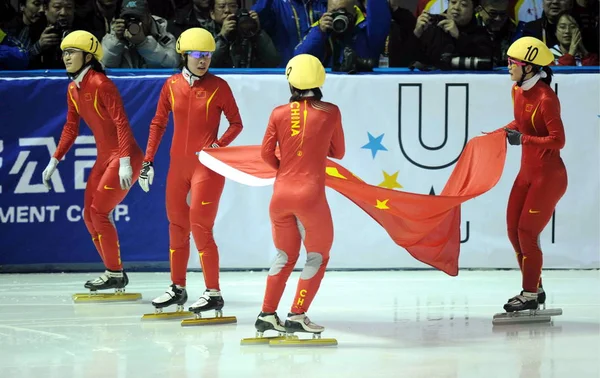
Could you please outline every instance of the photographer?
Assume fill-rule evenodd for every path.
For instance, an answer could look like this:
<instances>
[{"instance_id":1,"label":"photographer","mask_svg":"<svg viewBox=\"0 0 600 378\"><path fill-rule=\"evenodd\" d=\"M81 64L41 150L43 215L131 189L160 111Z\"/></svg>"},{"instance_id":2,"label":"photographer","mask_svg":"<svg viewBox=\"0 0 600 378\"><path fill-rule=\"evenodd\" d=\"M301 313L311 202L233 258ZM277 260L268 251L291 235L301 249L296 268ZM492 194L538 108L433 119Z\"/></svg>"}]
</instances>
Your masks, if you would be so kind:
<instances>
[{"instance_id":1,"label":"photographer","mask_svg":"<svg viewBox=\"0 0 600 378\"><path fill-rule=\"evenodd\" d=\"M493 53L492 58L494 67L506 67L507 57L507 51L513 41L516 30L516 24L508 17L509 0L481 0L480 4L476 9L476 18L478 25L485 28L492 43L493 49Z\"/></svg>"},{"instance_id":2,"label":"photographer","mask_svg":"<svg viewBox=\"0 0 600 378\"><path fill-rule=\"evenodd\" d=\"M474 16L475 0L450 0L448 10L442 14L431 14L424 12L418 17L413 33L416 39L417 48L413 50L416 54L416 60L423 64L430 65L443 69L492 69L491 59L493 52L493 44L485 29L477 24L477 20ZM483 63L471 65L473 60L466 61L459 58L477 58Z\"/></svg>"},{"instance_id":3,"label":"photographer","mask_svg":"<svg viewBox=\"0 0 600 378\"><path fill-rule=\"evenodd\" d=\"M49 0L44 6L47 23L36 46L39 46L39 54L35 55L30 55L30 69L57 69L64 68L60 46L62 39L73 30L74 13L75 4L74 0ZM30 48L30 54L33 52Z\"/></svg>"},{"instance_id":4,"label":"photographer","mask_svg":"<svg viewBox=\"0 0 600 378\"><path fill-rule=\"evenodd\" d=\"M330 67L335 71L339 71L352 73L359 71L369 71L378 66L379 57L385 46L385 42L389 32L391 23L391 13L387 0L367 0L368 18L352 0L328 0L328 11L324 13L319 22L313 26L301 43L296 46L294 54L310 54L319 58L325 67Z\"/></svg>"},{"instance_id":5,"label":"photographer","mask_svg":"<svg viewBox=\"0 0 600 378\"><path fill-rule=\"evenodd\" d=\"M176 41L172 34L166 31L167 23L165 19L151 15L146 0L130 0L124 3L119 19L112 21L112 32L104 36L102 43L104 51L103 64L109 68L176 68L179 64L179 57L175 50Z\"/></svg>"},{"instance_id":6,"label":"photographer","mask_svg":"<svg viewBox=\"0 0 600 378\"><path fill-rule=\"evenodd\" d=\"M260 27L259 18L257 12L240 9L238 3L234 0L210 0L210 13L213 23L208 29L216 40L216 49L212 58L212 66L218 68L266 68L277 67L279 63L279 55L270 37Z\"/></svg>"}]
</instances>

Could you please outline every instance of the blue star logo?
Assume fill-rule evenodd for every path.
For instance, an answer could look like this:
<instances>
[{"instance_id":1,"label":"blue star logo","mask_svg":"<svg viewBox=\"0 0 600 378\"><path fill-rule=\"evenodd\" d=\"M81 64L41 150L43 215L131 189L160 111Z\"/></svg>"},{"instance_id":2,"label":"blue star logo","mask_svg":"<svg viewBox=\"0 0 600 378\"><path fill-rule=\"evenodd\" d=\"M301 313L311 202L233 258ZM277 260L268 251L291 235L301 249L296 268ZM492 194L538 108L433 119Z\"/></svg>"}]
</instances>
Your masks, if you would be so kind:
<instances>
[{"instance_id":1,"label":"blue star logo","mask_svg":"<svg viewBox=\"0 0 600 378\"><path fill-rule=\"evenodd\" d=\"M388 151L382 144L382 140L384 136L384 133L379 136L375 138L369 133L368 132L369 143L368 143L360 148L372 150L371 151L372 155L373 159L374 159L377 153L377 151Z\"/></svg>"}]
</instances>

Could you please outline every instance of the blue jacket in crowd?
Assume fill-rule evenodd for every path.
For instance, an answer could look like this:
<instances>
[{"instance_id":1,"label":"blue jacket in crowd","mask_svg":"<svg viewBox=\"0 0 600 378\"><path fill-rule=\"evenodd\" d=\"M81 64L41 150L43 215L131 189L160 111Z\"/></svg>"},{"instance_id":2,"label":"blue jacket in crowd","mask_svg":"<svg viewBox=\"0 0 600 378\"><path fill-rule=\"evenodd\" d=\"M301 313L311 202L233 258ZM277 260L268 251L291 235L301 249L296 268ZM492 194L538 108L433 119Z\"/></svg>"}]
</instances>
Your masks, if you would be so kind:
<instances>
[{"instance_id":1,"label":"blue jacket in crowd","mask_svg":"<svg viewBox=\"0 0 600 378\"><path fill-rule=\"evenodd\" d=\"M327 0L258 0L258 2L251 8L259 14L261 26L271 37L280 55L280 67L285 67L287 63L294 55L294 49L303 39L309 31L314 23L318 22L327 9Z\"/></svg>"},{"instance_id":2,"label":"blue jacket in crowd","mask_svg":"<svg viewBox=\"0 0 600 378\"><path fill-rule=\"evenodd\" d=\"M313 55L317 57L321 60L325 67L333 67L333 49L334 43L342 43L341 48L346 47L352 48L356 53L358 57L365 59L373 59L378 65L379 59L379 55L383 52L388 34L391 26L391 12L387 0L367 0L367 5L366 7L368 15L365 15L359 8L355 6L356 14L356 21L351 35L340 40L330 38L331 32L322 32L319 26L319 22L315 23L301 43L295 48L294 55L304 54L304 53ZM344 55L340 54L337 64L341 62Z\"/></svg>"},{"instance_id":3,"label":"blue jacket in crowd","mask_svg":"<svg viewBox=\"0 0 600 378\"><path fill-rule=\"evenodd\" d=\"M29 56L27 52L15 38L9 36L0 29L0 70L22 70L26 69L29 63Z\"/></svg>"}]
</instances>

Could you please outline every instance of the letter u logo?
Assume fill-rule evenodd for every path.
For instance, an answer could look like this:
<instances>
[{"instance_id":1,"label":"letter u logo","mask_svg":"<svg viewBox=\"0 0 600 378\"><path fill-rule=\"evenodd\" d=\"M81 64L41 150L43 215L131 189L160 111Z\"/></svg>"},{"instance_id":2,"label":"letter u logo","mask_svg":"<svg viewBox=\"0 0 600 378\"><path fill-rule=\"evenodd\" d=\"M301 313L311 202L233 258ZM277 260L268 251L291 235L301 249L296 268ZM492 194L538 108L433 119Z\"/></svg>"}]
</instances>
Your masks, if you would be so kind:
<instances>
[{"instance_id":1,"label":"letter u logo","mask_svg":"<svg viewBox=\"0 0 600 378\"><path fill-rule=\"evenodd\" d=\"M427 101L423 105L423 84L401 84L399 86L399 102L398 129L399 147L405 158L414 165L423 169L436 170L446 168L456 163L468 141L469 115L469 84L445 84L445 95L443 101L431 87L428 91ZM436 137L441 134L431 127L431 123L435 122L436 114L440 114L443 103L444 128L442 142L436 145L431 145L424 140L441 139ZM429 125L426 130L423 124L423 109L424 105L426 109L425 122Z\"/></svg>"}]
</instances>

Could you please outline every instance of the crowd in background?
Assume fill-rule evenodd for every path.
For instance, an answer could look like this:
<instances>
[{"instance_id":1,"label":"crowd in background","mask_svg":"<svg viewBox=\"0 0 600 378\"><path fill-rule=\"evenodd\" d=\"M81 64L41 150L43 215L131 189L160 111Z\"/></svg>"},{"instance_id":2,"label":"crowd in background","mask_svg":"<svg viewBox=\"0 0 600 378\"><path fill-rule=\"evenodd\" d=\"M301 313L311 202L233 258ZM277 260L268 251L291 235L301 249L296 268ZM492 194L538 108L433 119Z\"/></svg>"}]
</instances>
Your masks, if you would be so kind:
<instances>
[{"instance_id":1,"label":"crowd in background","mask_svg":"<svg viewBox=\"0 0 600 378\"><path fill-rule=\"evenodd\" d=\"M598 66L599 0L419 0L415 10L409 9L405 0L260 0L248 5L239 0L0 0L0 70L64 69L60 47L61 39L73 30L88 30L100 40L104 51L103 64L108 68L178 68L182 61L175 49L177 39L184 30L193 27L205 28L215 37L216 45L211 66L217 68L265 68L284 67L293 56L303 53L313 54L334 71L349 72L369 71L377 67L410 67L422 70L449 69L487 70L506 65L506 52L511 42L522 36L532 36L544 41L554 54L556 66Z\"/></svg>"}]
</instances>

